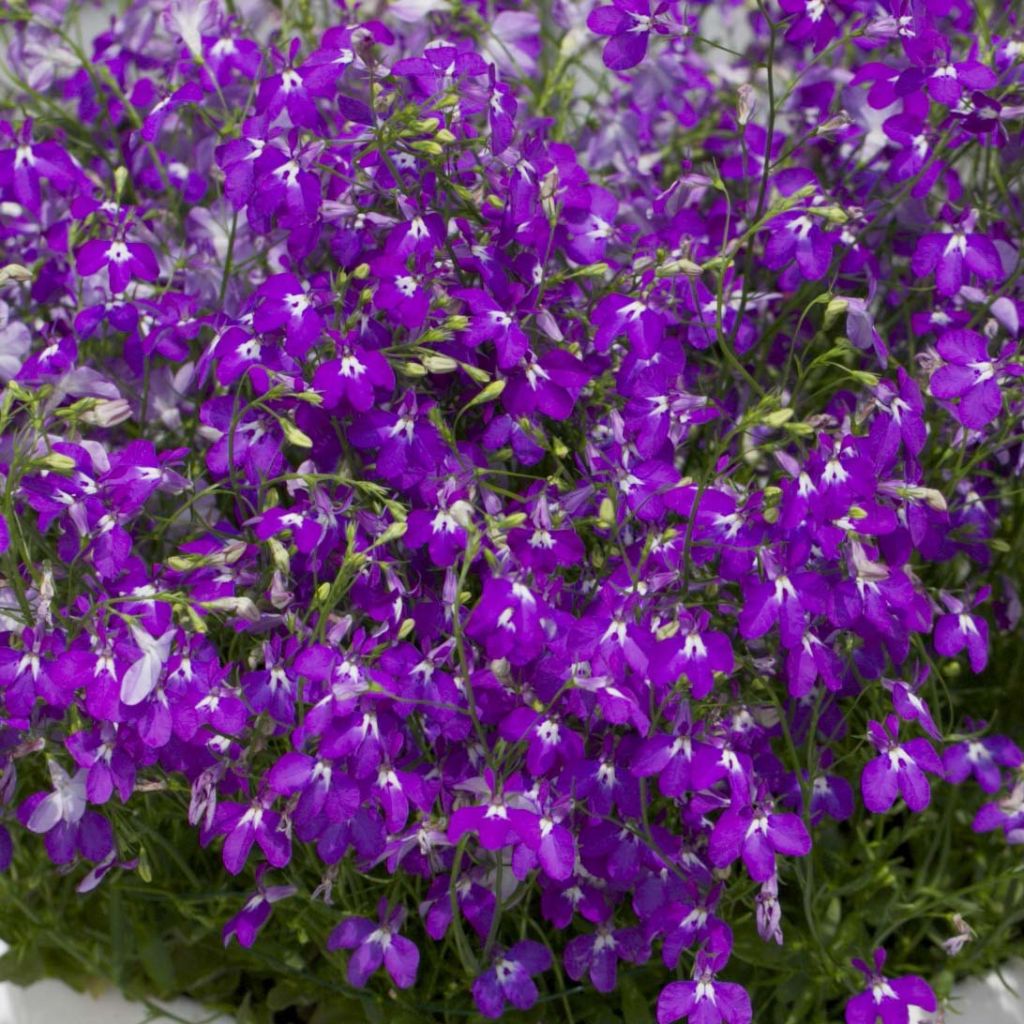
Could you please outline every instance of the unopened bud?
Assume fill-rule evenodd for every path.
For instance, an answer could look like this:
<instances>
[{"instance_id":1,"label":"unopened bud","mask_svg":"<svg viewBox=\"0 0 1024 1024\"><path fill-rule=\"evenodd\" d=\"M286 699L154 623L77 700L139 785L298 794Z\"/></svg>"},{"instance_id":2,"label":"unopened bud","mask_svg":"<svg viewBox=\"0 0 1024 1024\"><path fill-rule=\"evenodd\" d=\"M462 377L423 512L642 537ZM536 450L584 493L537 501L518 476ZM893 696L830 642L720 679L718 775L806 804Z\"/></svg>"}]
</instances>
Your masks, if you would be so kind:
<instances>
[{"instance_id":1,"label":"unopened bud","mask_svg":"<svg viewBox=\"0 0 1024 1024\"><path fill-rule=\"evenodd\" d=\"M408 528L408 523L404 521L391 523L376 539L377 543L381 545L389 543L404 536Z\"/></svg>"},{"instance_id":2,"label":"unopened bud","mask_svg":"<svg viewBox=\"0 0 1024 1024\"><path fill-rule=\"evenodd\" d=\"M793 408L782 408L766 414L762 419L762 422L769 427L780 427L787 423L795 414Z\"/></svg>"},{"instance_id":3,"label":"unopened bud","mask_svg":"<svg viewBox=\"0 0 1024 1024\"><path fill-rule=\"evenodd\" d=\"M280 422L285 439L288 443L301 448L310 448L314 445L312 439L293 423L286 419L281 419Z\"/></svg>"},{"instance_id":4,"label":"unopened bud","mask_svg":"<svg viewBox=\"0 0 1024 1024\"><path fill-rule=\"evenodd\" d=\"M748 123L756 108L757 104L757 98L752 86L748 84L744 84L739 87L737 104L738 110L738 120L740 125L744 126Z\"/></svg>"},{"instance_id":5,"label":"unopened bud","mask_svg":"<svg viewBox=\"0 0 1024 1024\"><path fill-rule=\"evenodd\" d=\"M449 509L450 514L457 524L464 529L469 529L472 525L472 521L473 509L471 503L461 499L453 503Z\"/></svg>"},{"instance_id":6,"label":"unopened bud","mask_svg":"<svg viewBox=\"0 0 1024 1024\"><path fill-rule=\"evenodd\" d=\"M460 363L461 369L475 382L479 384L485 384L491 379L489 372L472 364Z\"/></svg>"},{"instance_id":7,"label":"unopened bud","mask_svg":"<svg viewBox=\"0 0 1024 1024\"><path fill-rule=\"evenodd\" d=\"M409 377L420 378L425 377L428 372L428 368L419 362L411 361L402 363L398 363L396 368L404 375Z\"/></svg>"},{"instance_id":8,"label":"unopened bud","mask_svg":"<svg viewBox=\"0 0 1024 1024\"><path fill-rule=\"evenodd\" d=\"M458 368L458 362L450 356L430 354L422 357L422 363L429 372L434 373L447 373L452 372Z\"/></svg>"},{"instance_id":9,"label":"unopened bud","mask_svg":"<svg viewBox=\"0 0 1024 1024\"><path fill-rule=\"evenodd\" d=\"M32 272L21 264L11 263L0 268L0 286L10 281L18 283L30 282L33 278Z\"/></svg>"},{"instance_id":10,"label":"unopened bud","mask_svg":"<svg viewBox=\"0 0 1024 1024\"><path fill-rule=\"evenodd\" d=\"M682 275L693 278L700 277L703 271L700 265L689 259L682 258L663 263L655 272L655 276L661 278Z\"/></svg>"},{"instance_id":11,"label":"unopened bud","mask_svg":"<svg viewBox=\"0 0 1024 1024\"><path fill-rule=\"evenodd\" d=\"M844 111L840 111L839 113L829 118L818 126L815 130L815 134L819 136L823 136L831 134L844 129L852 123L852 119L849 114Z\"/></svg>"},{"instance_id":12,"label":"unopened bud","mask_svg":"<svg viewBox=\"0 0 1024 1024\"><path fill-rule=\"evenodd\" d=\"M251 622L257 622L260 617L259 609L249 597L224 597L201 602L199 606L211 611L225 611Z\"/></svg>"},{"instance_id":13,"label":"unopened bud","mask_svg":"<svg viewBox=\"0 0 1024 1024\"><path fill-rule=\"evenodd\" d=\"M55 452L51 452L40 459L35 461L35 465L42 469L48 470L59 473L69 473L73 471L75 467L74 460L68 456Z\"/></svg>"},{"instance_id":14,"label":"unopened bud","mask_svg":"<svg viewBox=\"0 0 1024 1024\"><path fill-rule=\"evenodd\" d=\"M123 422L131 417L131 408L128 402L122 398L113 400L98 400L93 408L83 413L80 418L83 423L96 426L105 427L113 426Z\"/></svg>"}]
</instances>

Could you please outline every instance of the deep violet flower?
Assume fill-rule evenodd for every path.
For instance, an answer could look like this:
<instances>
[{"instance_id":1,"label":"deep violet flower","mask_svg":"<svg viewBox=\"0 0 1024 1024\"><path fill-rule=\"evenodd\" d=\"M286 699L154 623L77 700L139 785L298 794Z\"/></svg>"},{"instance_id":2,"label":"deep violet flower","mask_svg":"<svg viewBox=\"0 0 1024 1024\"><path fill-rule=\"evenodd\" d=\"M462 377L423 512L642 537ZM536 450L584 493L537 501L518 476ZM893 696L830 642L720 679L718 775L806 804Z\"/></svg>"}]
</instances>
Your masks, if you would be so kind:
<instances>
[{"instance_id":1,"label":"deep violet flower","mask_svg":"<svg viewBox=\"0 0 1024 1024\"><path fill-rule=\"evenodd\" d=\"M741 857L752 878L758 882L764 882L775 874L775 855L804 856L811 850L811 840L805 826L798 816L790 813L777 813L769 806L759 804L751 808L730 808L719 818L710 837L709 856L715 867L724 867Z\"/></svg>"},{"instance_id":2,"label":"deep violet flower","mask_svg":"<svg viewBox=\"0 0 1024 1024\"><path fill-rule=\"evenodd\" d=\"M663 989L658 998L657 1007L657 1024L670 1024L685 1019L697 1024L748 1024L752 1019L752 1007L746 990L738 983L717 980L716 971L722 966L723 957L699 953L695 963L693 980L672 982Z\"/></svg>"},{"instance_id":3,"label":"deep violet flower","mask_svg":"<svg viewBox=\"0 0 1024 1024\"><path fill-rule=\"evenodd\" d=\"M874 952L873 967L858 959L851 961L866 977L867 990L851 998L846 1004L845 1017L847 1024L877 1024L880 1018L883 1024L895 1024L908 1021L908 1007L917 1007L927 1012L933 1012L938 1004L931 988L922 978L912 975L899 978L887 978L882 973L886 958L885 950L879 949Z\"/></svg>"},{"instance_id":4,"label":"deep violet flower","mask_svg":"<svg viewBox=\"0 0 1024 1024\"><path fill-rule=\"evenodd\" d=\"M619 71L630 69L641 63L646 55L651 32L665 34L668 30L668 15L673 5L667 2L659 3L652 9L652 0L614 0L612 5L597 7L589 15L587 21L588 28L598 35L610 37L604 46L602 57L607 67Z\"/></svg>"},{"instance_id":5,"label":"deep violet flower","mask_svg":"<svg viewBox=\"0 0 1024 1024\"><path fill-rule=\"evenodd\" d=\"M884 725L871 720L868 725L868 737L880 753L864 767L861 777L861 789L865 804L873 812L882 813L890 809L898 795L903 797L911 811L921 811L929 804L931 796L930 786L925 771L941 775L943 771L942 763L929 741L922 738L913 738L901 743L898 738L899 720L893 715L888 715Z\"/></svg>"},{"instance_id":6,"label":"deep violet flower","mask_svg":"<svg viewBox=\"0 0 1024 1024\"><path fill-rule=\"evenodd\" d=\"M964 425L973 429L981 429L998 416L1002 408L1002 395L998 380L999 364L989 356L987 340L975 331L959 329L945 332L935 345L946 364L936 368L929 382L929 389L936 397L949 400L957 399L956 415Z\"/></svg>"},{"instance_id":7,"label":"deep violet flower","mask_svg":"<svg viewBox=\"0 0 1024 1024\"><path fill-rule=\"evenodd\" d=\"M401 906L389 909L386 899L382 899L378 905L379 920L375 922L363 917L348 917L333 930L327 940L328 950L350 949L355 951L348 957L347 980L357 988L363 987L371 975L383 965L397 988L409 988L416 980L420 956L417 945L399 933L406 912Z\"/></svg>"},{"instance_id":8,"label":"deep violet flower","mask_svg":"<svg viewBox=\"0 0 1024 1024\"><path fill-rule=\"evenodd\" d=\"M503 1014L507 1003L519 1010L528 1010L536 1003L538 992L531 976L547 971L551 964L551 955L547 948L537 942L525 940L496 955L492 965L472 983L472 992L477 1008L487 1017L497 1019Z\"/></svg>"},{"instance_id":9,"label":"deep violet flower","mask_svg":"<svg viewBox=\"0 0 1024 1024\"><path fill-rule=\"evenodd\" d=\"M900 795L914 812L966 780L978 852L1024 843L1020 739L992 734L948 703L969 672L992 674L1022 619L1012 521L1023 463L1019 228L1021 36L998 5L791 0L772 6L624 0L556 4L549 19L508 0L472 5L424 0L345 6L344 23L320 31L320 4L296 19L267 0L135 0L80 54L70 47L78 4L47 0L10 18L0 164L0 868L8 884L43 872L42 851L80 893L101 890L115 870L146 875L163 860L157 836L223 877L227 921L193 917L244 949L292 935L312 974L339 966L317 955L298 896L345 903L326 948L346 951L349 984L416 990L408 999L492 1017L537 1007L541 988L571 1003L657 1001L658 1022L749 1024L779 951L807 948L807 914L788 912L809 897L840 945L867 912L830 851L839 840L856 865L899 847L906 815L886 815ZM879 958L846 1013L851 1024L906 1024L908 1005L935 1006L920 978L885 979ZM842 980L809 957L799 1016L826 1016ZM941 857L941 879L896 872L908 905L924 880L941 892L960 866ZM999 688L968 684L972 714L993 718ZM749 980L723 981L734 938ZM142 801L151 834L133 828ZM926 673L928 644L944 664Z\"/></svg>"}]
</instances>

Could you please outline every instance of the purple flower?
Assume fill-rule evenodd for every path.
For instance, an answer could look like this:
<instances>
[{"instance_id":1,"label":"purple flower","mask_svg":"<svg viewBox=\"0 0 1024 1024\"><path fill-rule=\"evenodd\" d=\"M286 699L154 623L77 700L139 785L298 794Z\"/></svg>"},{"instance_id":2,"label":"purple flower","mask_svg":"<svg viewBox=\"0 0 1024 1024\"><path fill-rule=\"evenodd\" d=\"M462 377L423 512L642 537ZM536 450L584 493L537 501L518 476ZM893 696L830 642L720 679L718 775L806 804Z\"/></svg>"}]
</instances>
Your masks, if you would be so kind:
<instances>
[{"instance_id":1,"label":"purple flower","mask_svg":"<svg viewBox=\"0 0 1024 1024\"><path fill-rule=\"evenodd\" d=\"M234 876L243 870L253 845L257 844L273 867L283 867L290 862L291 854L291 842L289 834L280 828L281 819L279 814L269 809L268 803L258 799L251 802L248 806L226 801L218 804L212 825L209 831L209 837L220 834L226 834L222 855L224 866Z\"/></svg>"},{"instance_id":2,"label":"purple flower","mask_svg":"<svg viewBox=\"0 0 1024 1024\"><path fill-rule=\"evenodd\" d=\"M84 243L76 249L76 265L78 273L84 277L91 276L107 269L110 291L116 294L123 292L133 278L148 282L155 281L159 276L159 269L153 250L147 244L117 239L108 241L95 239Z\"/></svg>"},{"instance_id":3,"label":"purple flower","mask_svg":"<svg viewBox=\"0 0 1024 1024\"><path fill-rule=\"evenodd\" d=\"M927 739L919 738L911 739L901 744L898 740L899 721L895 715L888 715L884 725L874 721L868 722L868 737L880 753L865 766L861 775L861 789L865 805L872 813L888 812L898 795L902 796L912 811L921 811L929 804L931 795L929 783L924 773L929 771L940 776L943 772L942 762Z\"/></svg>"},{"instance_id":4,"label":"purple flower","mask_svg":"<svg viewBox=\"0 0 1024 1024\"><path fill-rule=\"evenodd\" d=\"M242 947L249 948L253 945L259 932L270 917L273 904L296 893L297 889L292 885L266 886L259 880L257 890L246 902L241 910L225 923L222 932L223 943L226 947L234 937Z\"/></svg>"},{"instance_id":5,"label":"purple flower","mask_svg":"<svg viewBox=\"0 0 1024 1024\"><path fill-rule=\"evenodd\" d=\"M378 905L379 920L375 922L363 917L348 917L333 930L327 940L327 949L332 950L344 949L355 950L348 960L347 975L348 982L358 988L364 987L369 977L383 965L395 985L401 989L412 987L416 979L420 956L419 950L413 942L399 933L405 914L404 908L397 906L389 910L387 899L382 899Z\"/></svg>"},{"instance_id":6,"label":"purple flower","mask_svg":"<svg viewBox=\"0 0 1024 1024\"><path fill-rule=\"evenodd\" d=\"M749 995L740 983L718 981L715 971L722 966L722 957L711 957L701 952L697 957L692 980L672 982L662 989L657 1002L657 1024L670 1024L683 1019L689 1019L695 1024L749 1024L752 1018L752 1010Z\"/></svg>"},{"instance_id":7,"label":"purple flower","mask_svg":"<svg viewBox=\"0 0 1024 1024\"><path fill-rule=\"evenodd\" d=\"M823 231L819 224L820 218L812 216L809 212L786 214L772 221L769 238L765 246L765 265L778 271L794 261L802 277L807 280L819 280L827 274L832 260L833 250L839 239L835 233Z\"/></svg>"},{"instance_id":8,"label":"purple flower","mask_svg":"<svg viewBox=\"0 0 1024 1024\"><path fill-rule=\"evenodd\" d=\"M824 49L840 31L831 11L842 5L832 0L780 0L780 6L785 13L794 16L785 36L787 42L795 44L811 43L816 53Z\"/></svg>"},{"instance_id":9,"label":"purple flower","mask_svg":"<svg viewBox=\"0 0 1024 1024\"><path fill-rule=\"evenodd\" d=\"M758 803L753 808L730 807L717 821L710 837L708 852L711 863L717 867L726 867L741 857L752 879L758 882L765 882L776 873L775 855L804 856L810 852L811 840L804 824L797 815L789 813L776 813L770 803Z\"/></svg>"},{"instance_id":10,"label":"purple flower","mask_svg":"<svg viewBox=\"0 0 1024 1024\"><path fill-rule=\"evenodd\" d=\"M934 272L936 276L936 287L941 296L953 296L967 283L972 273L984 282L997 282L1003 278L1002 264L996 247L986 235L957 228L950 233L931 233L923 236L919 239L912 261L911 268L916 277L925 277Z\"/></svg>"},{"instance_id":11,"label":"purple flower","mask_svg":"<svg viewBox=\"0 0 1024 1024\"><path fill-rule=\"evenodd\" d=\"M879 949L874 952L874 967L857 958L851 962L865 975L868 989L847 1001L845 1012L846 1024L876 1024L880 1017L882 1024L904 1024L908 1019L908 1008L912 1006L931 1012L935 1011L937 1006L935 995L930 987L922 978L912 975L899 978L886 978L882 973L886 958L885 950Z\"/></svg>"},{"instance_id":12,"label":"purple flower","mask_svg":"<svg viewBox=\"0 0 1024 1024\"><path fill-rule=\"evenodd\" d=\"M615 71L627 70L641 63L646 55L651 32L663 34L668 33L667 14L670 8L670 3L659 3L652 13L650 0L614 0L612 5L594 8L588 16L587 25L595 34L612 37L605 43L602 56L606 66Z\"/></svg>"},{"instance_id":13,"label":"purple flower","mask_svg":"<svg viewBox=\"0 0 1024 1024\"><path fill-rule=\"evenodd\" d=\"M946 780L956 784L961 783L971 776L986 793L996 793L1001 787L1003 780L1001 768L1018 769L1024 762L1024 752L1007 736L991 736L953 744L945 749L942 756Z\"/></svg>"},{"instance_id":14,"label":"purple flower","mask_svg":"<svg viewBox=\"0 0 1024 1024\"><path fill-rule=\"evenodd\" d=\"M954 657L967 648L971 670L977 673L984 670L988 662L988 623L980 617L970 614L965 604L951 595L943 593L942 598L950 613L939 617L935 623L934 640L936 651L946 657Z\"/></svg>"},{"instance_id":15,"label":"purple flower","mask_svg":"<svg viewBox=\"0 0 1024 1024\"><path fill-rule=\"evenodd\" d=\"M33 832L44 835L44 844L51 860L58 865L71 863L77 854L92 862L102 862L114 848L113 831L108 820L95 812L87 810L87 770L81 768L71 777L55 760L47 762L54 789L49 794L38 793L28 798L19 808L18 818L26 828Z\"/></svg>"},{"instance_id":16,"label":"purple flower","mask_svg":"<svg viewBox=\"0 0 1024 1024\"><path fill-rule=\"evenodd\" d=\"M640 931L635 928L617 929L608 924L601 924L595 932L578 936L568 942L565 948L564 959L566 971L571 978L577 981L588 975L597 992L611 993L616 987L617 965L619 960L635 963L645 961L649 955L649 949Z\"/></svg>"},{"instance_id":17,"label":"purple flower","mask_svg":"<svg viewBox=\"0 0 1024 1024\"><path fill-rule=\"evenodd\" d=\"M935 345L946 364L936 368L929 381L929 389L935 397L948 400L958 399L955 409L957 417L966 427L979 430L990 424L1002 411L1002 397L998 381L1000 365L989 356L987 340L981 335L971 330L959 329L945 332Z\"/></svg>"},{"instance_id":18,"label":"purple flower","mask_svg":"<svg viewBox=\"0 0 1024 1024\"><path fill-rule=\"evenodd\" d=\"M507 1003L519 1010L528 1010L536 1003L538 992L531 975L540 974L551 967L551 955L547 948L539 943L525 939L497 955L489 968L473 982L472 991L477 1008L487 1017L497 1019L502 1016Z\"/></svg>"}]
</instances>

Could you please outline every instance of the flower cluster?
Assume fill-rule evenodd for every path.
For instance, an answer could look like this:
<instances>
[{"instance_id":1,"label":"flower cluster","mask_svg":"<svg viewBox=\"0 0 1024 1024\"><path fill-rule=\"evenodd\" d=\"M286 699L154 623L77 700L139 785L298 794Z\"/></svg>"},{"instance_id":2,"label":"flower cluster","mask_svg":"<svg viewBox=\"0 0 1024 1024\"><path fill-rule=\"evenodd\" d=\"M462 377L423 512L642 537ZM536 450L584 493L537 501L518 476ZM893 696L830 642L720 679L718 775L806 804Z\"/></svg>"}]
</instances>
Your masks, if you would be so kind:
<instances>
[{"instance_id":1,"label":"flower cluster","mask_svg":"<svg viewBox=\"0 0 1024 1024\"><path fill-rule=\"evenodd\" d=\"M20 849L79 874L81 891L118 884L145 863L145 846L121 810L160 798L243 888L222 936L250 948L269 921L306 901L332 919L315 939L349 987L432 993L445 956L460 970L462 1002L491 1018L578 990L614 993L625 976L654 979L658 1023L748 1024L753 1004L729 961L755 934L780 946L792 911L849 988L878 936L846 934L837 970L821 940L811 883L836 848L881 836L970 780L992 797L973 826L1024 843L1022 750L978 718L1000 716L999 699L958 697L963 681L985 671L995 642L1020 643L1020 601L1006 559L1022 510L1021 206L1010 185L1022 167L1022 43L1004 5L825 0L724 4L398 0L375 13L341 4L325 26L301 3L137 0L85 49L69 29L75 4L49 0L10 20L8 54L19 102L0 122L0 552L0 868ZM916 974L886 980L880 951L845 1016L853 1024L906 1019L908 1004L934 1011L935 994Z\"/></svg>"}]
</instances>

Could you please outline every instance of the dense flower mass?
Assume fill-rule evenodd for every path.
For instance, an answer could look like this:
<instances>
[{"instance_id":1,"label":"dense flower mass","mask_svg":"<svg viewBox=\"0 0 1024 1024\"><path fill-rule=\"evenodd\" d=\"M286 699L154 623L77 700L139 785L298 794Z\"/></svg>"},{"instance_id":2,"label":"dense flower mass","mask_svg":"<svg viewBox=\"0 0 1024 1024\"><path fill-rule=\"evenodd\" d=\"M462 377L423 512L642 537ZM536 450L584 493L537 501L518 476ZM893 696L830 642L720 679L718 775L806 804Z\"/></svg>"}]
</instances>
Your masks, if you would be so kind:
<instances>
[{"instance_id":1,"label":"dense flower mass","mask_svg":"<svg viewBox=\"0 0 1024 1024\"><path fill-rule=\"evenodd\" d=\"M994 660L1023 643L1014 567L1024 521L1022 209L1024 42L1009 5L932 0L767 0L763 2L419 0L312 5L250 0L134 0L92 38L78 32L75 0L19 0L1 16L11 81L0 114L0 866L14 880L44 853L88 898L150 881L158 838L194 833L235 904L215 922L229 948L257 952L278 918L293 920L287 963L328 957L334 992L376 991L410 1019L494 1018L541 1004L567 1019L588 993L621 993L626 1019L738 1024L761 1020L895 1021L938 1006L917 959L935 921L983 908L1002 877L978 870L970 902L942 888L953 828L974 816L975 851L1024 843L1019 713ZM799 964L760 1010L750 971ZM851 910L868 887L890 901L868 918ZM899 903L907 868L923 887ZM960 916L956 951L975 936Z\"/></svg>"}]
</instances>

